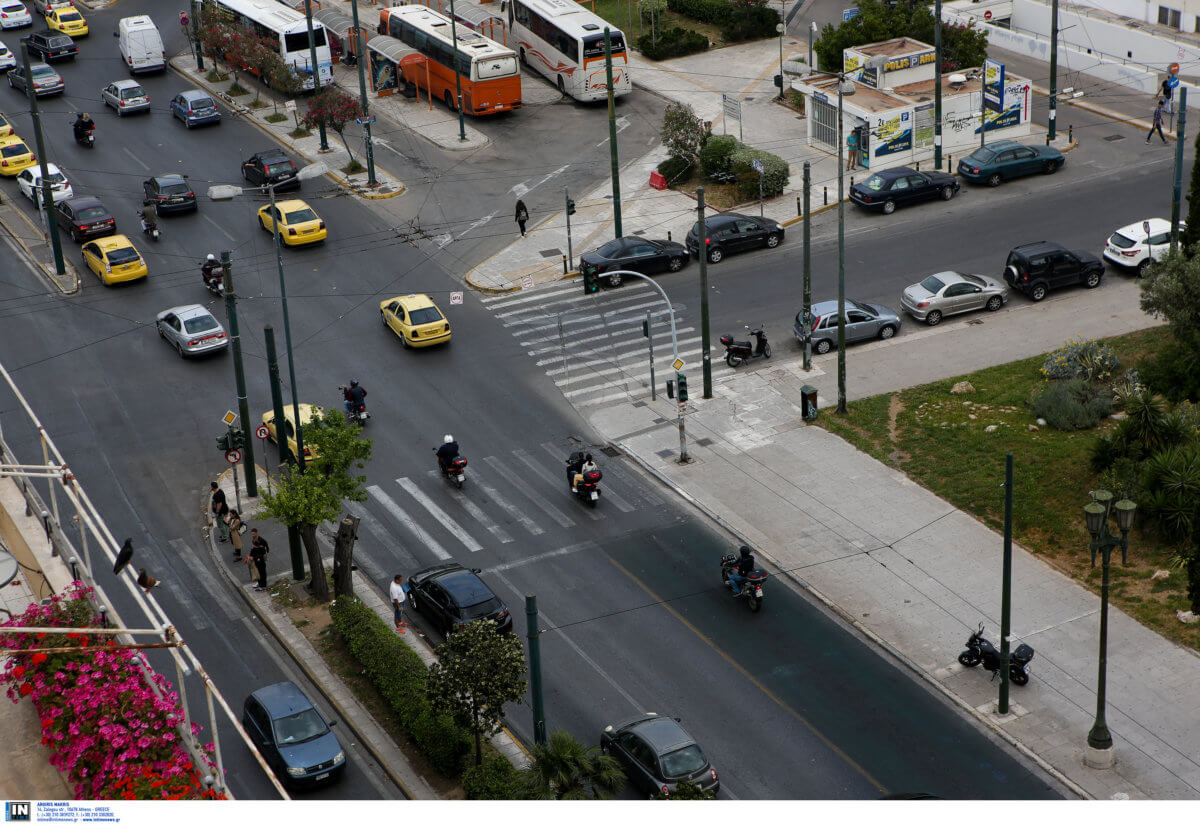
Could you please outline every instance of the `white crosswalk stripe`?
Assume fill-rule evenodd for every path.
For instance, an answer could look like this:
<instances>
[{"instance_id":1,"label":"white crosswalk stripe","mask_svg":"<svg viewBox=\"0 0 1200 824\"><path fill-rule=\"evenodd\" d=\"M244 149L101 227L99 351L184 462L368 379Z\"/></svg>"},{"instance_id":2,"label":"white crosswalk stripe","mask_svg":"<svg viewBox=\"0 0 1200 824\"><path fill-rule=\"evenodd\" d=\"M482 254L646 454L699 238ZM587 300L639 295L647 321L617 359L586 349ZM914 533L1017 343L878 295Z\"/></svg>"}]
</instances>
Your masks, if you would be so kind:
<instances>
[{"instance_id":1,"label":"white crosswalk stripe","mask_svg":"<svg viewBox=\"0 0 1200 824\"><path fill-rule=\"evenodd\" d=\"M405 477L395 480L414 500L420 504L468 549L473 552L480 551L483 547L462 527L447 513L431 499L409 478Z\"/></svg>"},{"instance_id":2,"label":"white crosswalk stripe","mask_svg":"<svg viewBox=\"0 0 1200 824\"><path fill-rule=\"evenodd\" d=\"M491 519L471 498L467 493L457 489L450 489L450 494L456 498L457 502L463 506L474 519L483 525L499 540L503 543L510 543L514 539ZM441 479L442 473L438 470L431 470L426 474L432 479ZM478 483L473 472L469 477L471 483Z\"/></svg>"},{"instance_id":3,"label":"white crosswalk stripe","mask_svg":"<svg viewBox=\"0 0 1200 824\"><path fill-rule=\"evenodd\" d=\"M391 498L377 484L367 487L368 494L382 505L394 518L405 526L418 540L424 547L440 560L450 560L451 556L436 540L419 525Z\"/></svg>"}]
</instances>

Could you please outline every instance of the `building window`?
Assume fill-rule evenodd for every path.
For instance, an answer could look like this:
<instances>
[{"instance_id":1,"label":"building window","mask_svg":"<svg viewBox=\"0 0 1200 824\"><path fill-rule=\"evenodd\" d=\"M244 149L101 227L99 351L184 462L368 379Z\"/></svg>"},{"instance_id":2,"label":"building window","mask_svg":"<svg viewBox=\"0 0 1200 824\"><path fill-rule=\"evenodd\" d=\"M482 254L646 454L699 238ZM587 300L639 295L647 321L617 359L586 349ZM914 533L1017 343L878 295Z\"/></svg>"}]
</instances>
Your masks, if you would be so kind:
<instances>
[{"instance_id":1,"label":"building window","mask_svg":"<svg viewBox=\"0 0 1200 824\"><path fill-rule=\"evenodd\" d=\"M1177 30L1181 30L1181 15L1180 11L1159 5L1158 14L1158 24L1169 26Z\"/></svg>"}]
</instances>

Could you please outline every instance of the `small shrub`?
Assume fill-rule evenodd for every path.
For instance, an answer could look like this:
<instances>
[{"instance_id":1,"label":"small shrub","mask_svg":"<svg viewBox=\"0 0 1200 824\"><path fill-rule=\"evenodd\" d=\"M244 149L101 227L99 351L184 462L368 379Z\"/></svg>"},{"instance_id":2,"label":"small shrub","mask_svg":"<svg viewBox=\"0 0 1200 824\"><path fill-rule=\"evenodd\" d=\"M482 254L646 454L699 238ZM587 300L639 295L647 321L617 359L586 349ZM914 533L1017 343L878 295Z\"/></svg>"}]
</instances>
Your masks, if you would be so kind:
<instances>
[{"instance_id":1,"label":"small shrub","mask_svg":"<svg viewBox=\"0 0 1200 824\"><path fill-rule=\"evenodd\" d=\"M722 26L721 37L727 43L732 43L776 36L776 26L780 21L779 13L775 9L762 6L751 6L742 11L738 11Z\"/></svg>"},{"instance_id":2,"label":"small shrub","mask_svg":"<svg viewBox=\"0 0 1200 824\"><path fill-rule=\"evenodd\" d=\"M275 112L268 115L266 115L264 119L268 122L273 123L278 123L286 120L287 116L279 112Z\"/></svg>"},{"instance_id":3,"label":"small shrub","mask_svg":"<svg viewBox=\"0 0 1200 824\"><path fill-rule=\"evenodd\" d=\"M1085 380L1103 382L1110 380L1120 368L1120 362L1110 347L1094 340L1077 337L1067 341L1057 349L1047 355L1040 370L1043 377L1047 380L1065 380L1075 378L1081 378Z\"/></svg>"},{"instance_id":4,"label":"small shrub","mask_svg":"<svg viewBox=\"0 0 1200 824\"><path fill-rule=\"evenodd\" d=\"M733 6L726 0L668 0L667 5L670 10L691 18L698 21L722 26L734 12Z\"/></svg>"},{"instance_id":5,"label":"small shrub","mask_svg":"<svg viewBox=\"0 0 1200 824\"><path fill-rule=\"evenodd\" d=\"M492 757L479 766L472 765L463 773L462 782L467 800L512 800L524 798L518 771L505 757Z\"/></svg>"},{"instance_id":6,"label":"small shrub","mask_svg":"<svg viewBox=\"0 0 1200 824\"><path fill-rule=\"evenodd\" d=\"M647 58L653 60L662 60L705 51L710 47L707 37L696 31L679 27L674 27L660 32L656 41L650 33L644 34L635 41L637 49Z\"/></svg>"},{"instance_id":7,"label":"small shrub","mask_svg":"<svg viewBox=\"0 0 1200 824\"><path fill-rule=\"evenodd\" d=\"M730 170L730 157L738 146L738 141L732 135L712 135L705 143L699 153L700 169L705 176L711 178L716 175L728 174Z\"/></svg>"},{"instance_id":8,"label":"small shrub","mask_svg":"<svg viewBox=\"0 0 1200 824\"><path fill-rule=\"evenodd\" d=\"M637 6L640 19L645 23L650 23L655 16L661 18L661 13L668 8L667 0L638 0Z\"/></svg>"},{"instance_id":9,"label":"small shrub","mask_svg":"<svg viewBox=\"0 0 1200 824\"><path fill-rule=\"evenodd\" d=\"M212 68L207 72L206 77L207 81L211 83L223 82L229 79L228 74L222 72L215 68Z\"/></svg>"},{"instance_id":10,"label":"small shrub","mask_svg":"<svg viewBox=\"0 0 1200 824\"><path fill-rule=\"evenodd\" d=\"M289 136L295 139L298 139L308 137L312 135L311 130L299 127L289 132Z\"/></svg>"},{"instance_id":11,"label":"small shrub","mask_svg":"<svg viewBox=\"0 0 1200 824\"><path fill-rule=\"evenodd\" d=\"M243 96L249 94L249 91L235 81L226 92L232 97Z\"/></svg>"},{"instance_id":12,"label":"small shrub","mask_svg":"<svg viewBox=\"0 0 1200 824\"><path fill-rule=\"evenodd\" d=\"M428 705L415 720L412 732L412 739L439 772L447 776L457 776L462 772L465 759L471 749L471 740L467 733L456 725L451 716L435 713Z\"/></svg>"},{"instance_id":13,"label":"small shrub","mask_svg":"<svg viewBox=\"0 0 1200 824\"><path fill-rule=\"evenodd\" d=\"M695 164L681 157L671 157L657 165L657 171L663 175L669 185L674 185L684 183L692 177L695 171Z\"/></svg>"},{"instance_id":14,"label":"small shrub","mask_svg":"<svg viewBox=\"0 0 1200 824\"><path fill-rule=\"evenodd\" d=\"M739 146L729 157L729 170L737 176L739 181L739 195L748 200L757 198L759 193L759 175L753 166L753 161L758 160L763 165L762 194L765 199L777 196L783 192L789 182L789 166L783 159L769 152L743 145Z\"/></svg>"},{"instance_id":15,"label":"small shrub","mask_svg":"<svg viewBox=\"0 0 1200 824\"><path fill-rule=\"evenodd\" d=\"M1112 395L1105 390L1098 389L1087 381L1079 378L1070 380L1050 382L1033 401L1034 414L1038 417L1045 418L1049 425L1059 430L1068 431L1093 428L1101 419L1110 413L1112 406Z\"/></svg>"},{"instance_id":16,"label":"small shrub","mask_svg":"<svg viewBox=\"0 0 1200 824\"><path fill-rule=\"evenodd\" d=\"M1144 498L1146 516L1154 521L1156 526L1163 535L1174 540L1179 540L1193 533L1200 517L1200 446L1193 444L1186 447L1169 447L1151 457L1146 463L1143 481L1146 491Z\"/></svg>"}]
</instances>

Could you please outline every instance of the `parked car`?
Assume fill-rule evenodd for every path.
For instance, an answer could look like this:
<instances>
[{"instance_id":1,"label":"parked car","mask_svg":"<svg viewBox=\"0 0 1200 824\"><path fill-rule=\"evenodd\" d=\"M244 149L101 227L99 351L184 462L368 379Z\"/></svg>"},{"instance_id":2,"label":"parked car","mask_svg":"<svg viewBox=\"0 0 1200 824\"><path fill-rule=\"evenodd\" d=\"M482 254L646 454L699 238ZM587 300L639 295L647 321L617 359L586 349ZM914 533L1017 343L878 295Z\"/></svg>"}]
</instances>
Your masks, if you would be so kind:
<instances>
[{"instance_id":1,"label":"parked car","mask_svg":"<svg viewBox=\"0 0 1200 824\"><path fill-rule=\"evenodd\" d=\"M114 110L119 116L139 111L149 111L151 106L150 97L142 85L133 80L123 79L109 84L102 90L101 95L103 102Z\"/></svg>"},{"instance_id":2,"label":"parked car","mask_svg":"<svg viewBox=\"0 0 1200 824\"><path fill-rule=\"evenodd\" d=\"M32 16L23 3L6 0L0 3L0 29L14 29L32 25Z\"/></svg>"},{"instance_id":3,"label":"parked car","mask_svg":"<svg viewBox=\"0 0 1200 824\"><path fill-rule=\"evenodd\" d=\"M16 67L17 61L14 54L4 43L0 42L0 72L6 72L11 70Z\"/></svg>"},{"instance_id":4,"label":"parked car","mask_svg":"<svg viewBox=\"0 0 1200 824\"><path fill-rule=\"evenodd\" d=\"M774 220L728 212L704 218L705 223L707 258L710 263L718 263L728 254L761 247L776 248L784 239L784 227ZM686 249L693 255L699 256L698 234L700 225L696 222L685 238Z\"/></svg>"},{"instance_id":5,"label":"parked car","mask_svg":"<svg viewBox=\"0 0 1200 824\"><path fill-rule=\"evenodd\" d=\"M1049 290L1077 284L1092 288L1099 286L1105 265L1095 255L1082 251L1069 251L1057 243L1042 241L1018 246L1009 252L1003 277L1010 287L1022 292L1035 301L1041 301Z\"/></svg>"},{"instance_id":6,"label":"parked car","mask_svg":"<svg viewBox=\"0 0 1200 824\"><path fill-rule=\"evenodd\" d=\"M48 62L72 60L78 55L78 48L71 37L61 32L50 29L45 29L33 33L22 38L27 47L31 57L36 56L42 60Z\"/></svg>"},{"instance_id":7,"label":"parked car","mask_svg":"<svg viewBox=\"0 0 1200 824\"><path fill-rule=\"evenodd\" d=\"M188 180L188 175L172 174L164 174L144 180L144 192L147 199L154 201L156 214L160 215L176 212L197 210L198 206L195 192Z\"/></svg>"},{"instance_id":8,"label":"parked car","mask_svg":"<svg viewBox=\"0 0 1200 824\"><path fill-rule=\"evenodd\" d=\"M1008 289L1002 282L986 276L946 271L931 275L905 289L902 294L902 308L916 319L933 326L941 322L944 316L981 309L997 312L1008 300Z\"/></svg>"},{"instance_id":9,"label":"parked car","mask_svg":"<svg viewBox=\"0 0 1200 824\"><path fill-rule=\"evenodd\" d=\"M939 198L948 201L959 191L960 185L953 175L938 171L920 171L907 167L896 167L879 171L850 187L850 199L861 207L890 215L899 207Z\"/></svg>"},{"instance_id":10,"label":"parked car","mask_svg":"<svg viewBox=\"0 0 1200 824\"><path fill-rule=\"evenodd\" d=\"M40 164L34 164L20 173L17 177L18 184L21 192L33 202L38 209L43 207L42 174ZM52 202L54 203L74 197L74 191L68 179L54 163L47 163L47 174L46 179L50 182Z\"/></svg>"},{"instance_id":11,"label":"parked car","mask_svg":"<svg viewBox=\"0 0 1200 824\"><path fill-rule=\"evenodd\" d=\"M89 196L75 197L56 203L55 208L55 217L60 226L68 231L72 239L77 243L87 238L99 237L116 233L116 221L99 199Z\"/></svg>"},{"instance_id":12,"label":"parked car","mask_svg":"<svg viewBox=\"0 0 1200 824\"><path fill-rule=\"evenodd\" d=\"M846 299L845 303L847 320L845 334L846 344L877 338L885 340L893 337L900 329L901 319L898 314L884 306ZM838 302L833 300L816 303L811 306L812 316L810 331L813 351L823 355L837 346L838 330ZM793 329L797 341L804 342L803 312L797 314Z\"/></svg>"},{"instance_id":13,"label":"parked car","mask_svg":"<svg viewBox=\"0 0 1200 824\"><path fill-rule=\"evenodd\" d=\"M74 6L73 0L32 0L31 4L35 13L44 17L50 10L61 8L69 8Z\"/></svg>"},{"instance_id":14,"label":"parked car","mask_svg":"<svg viewBox=\"0 0 1200 824\"><path fill-rule=\"evenodd\" d=\"M194 126L209 123L219 123L221 118L220 112L211 96L206 92L197 89L193 89L178 93L171 101L170 109L173 116L181 120L188 129Z\"/></svg>"},{"instance_id":15,"label":"parked car","mask_svg":"<svg viewBox=\"0 0 1200 824\"><path fill-rule=\"evenodd\" d=\"M681 782L687 781L697 785L703 790L720 791L718 775L696 741L681 725L677 719L652 713L646 714L615 725L606 726L601 735L600 750L620 762L633 788L651 798L666 796Z\"/></svg>"},{"instance_id":16,"label":"parked car","mask_svg":"<svg viewBox=\"0 0 1200 824\"><path fill-rule=\"evenodd\" d=\"M155 327L161 338L174 348L181 357L209 353L226 349L230 343L222 326L207 308L199 304L193 304L174 307L160 312L156 317Z\"/></svg>"},{"instance_id":17,"label":"parked car","mask_svg":"<svg viewBox=\"0 0 1200 824\"><path fill-rule=\"evenodd\" d=\"M455 629L485 618L495 621L500 632L512 632L512 618L506 605L478 576L480 570L467 568L457 563L447 562L423 569L409 577L412 609L426 616L438 631L445 636Z\"/></svg>"},{"instance_id":18,"label":"parked car","mask_svg":"<svg viewBox=\"0 0 1200 824\"><path fill-rule=\"evenodd\" d=\"M451 328L448 320L432 300L426 294L410 294L383 300L380 304L381 321L397 335L405 348L414 347L421 348L449 342L451 338Z\"/></svg>"},{"instance_id":19,"label":"parked car","mask_svg":"<svg viewBox=\"0 0 1200 824\"><path fill-rule=\"evenodd\" d=\"M689 252L683 244L665 240L655 240L634 236L628 236L609 241L600 247L580 256L580 270L584 273L602 273L615 269L629 270L649 275L665 271L677 272L689 261ZM619 286L623 279L619 273L603 277L605 284L611 287Z\"/></svg>"},{"instance_id":20,"label":"parked car","mask_svg":"<svg viewBox=\"0 0 1200 824\"><path fill-rule=\"evenodd\" d=\"M244 701L242 724L248 736L282 782L291 788L310 787L335 781L344 773L346 766L345 751L331 728L337 720L327 720L295 683L288 681L261 688L250 694Z\"/></svg>"},{"instance_id":21,"label":"parked car","mask_svg":"<svg viewBox=\"0 0 1200 824\"><path fill-rule=\"evenodd\" d=\"M1065 164L1065 158L1056 147L1041 145L1027 146L1012 140L999 140L977 149L959 160L958 173L965 179L976 181L986 181L988 185L995 187L1003 181L1035 173L1052 174Z\"/></svg>"},{"instance_id":22,"label":"parked car","mask_svg":"<svg viewBox=\"0 0 1200 824\"><path fill-rule=\"evenodd\" d=\"M1152 261L1161 260L1170 249L1170 223L1168 219L1152 218L1120 228L1108 238L1103 253L1103 258L1118 267L1135 270L1139 276L1143 274ZM1180 221L1178 230L1182 233L1187 227L1186 221Z\"/></svg>"},{"instance_id":23,"label":"parked car","mask_svg":"<svg viewBox=\"0 0 1200 824\"><path fill-rule=\"evenodd\" d=\"M299 188L301 184L295 163L280 149L274 148L258 152L242 163L241 172L244 179L253 185L274 185L277 192L289 188Z\"/></svg>"},{"instance_id":24,"label":"parked car","mask_svg":"<svg viewBox=\"0 0 1200 824\"><path fill-rule=\"evenodd\" d=\"M63 92L65 88L65 82L55 69L43 62L34 62L29 65L36 97L41 97ZM27 94L26 87L26 76L24 70L16 70L7 72L7 80L10 87L15 89L19 88L22 94Z\"/></svg>"}]
</instances>

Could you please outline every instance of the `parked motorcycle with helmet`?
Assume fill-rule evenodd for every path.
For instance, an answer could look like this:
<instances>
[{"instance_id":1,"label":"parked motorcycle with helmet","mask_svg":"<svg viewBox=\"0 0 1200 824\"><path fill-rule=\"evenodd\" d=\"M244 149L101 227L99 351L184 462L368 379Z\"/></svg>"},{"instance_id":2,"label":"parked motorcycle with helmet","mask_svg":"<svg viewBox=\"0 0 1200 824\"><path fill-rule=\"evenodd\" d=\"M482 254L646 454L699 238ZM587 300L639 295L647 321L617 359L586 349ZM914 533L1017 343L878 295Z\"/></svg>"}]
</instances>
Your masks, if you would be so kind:
<instances>
[{"instance_id":1,"label":"parked motorcycle with helmet","mask_svg":"<svg viewBox=\"0 0 1200 824\"><path fill-rule=\"evenodd\" d=\"M982 663L985 670L993 673L993 680L1000 669L1002 664L1000 652L983 636L984 626L981 622L978 629L970 635L966 643L967 649L958 656L958 662L969 669ZM1016 685L1028 684L1029 676L1026 669L1036 652L1028 645L1023 643L1009 654L1009 680Z\"/></svg>"}]
</instances>

